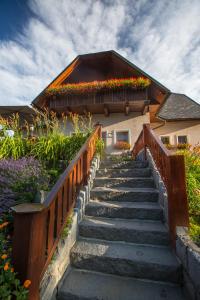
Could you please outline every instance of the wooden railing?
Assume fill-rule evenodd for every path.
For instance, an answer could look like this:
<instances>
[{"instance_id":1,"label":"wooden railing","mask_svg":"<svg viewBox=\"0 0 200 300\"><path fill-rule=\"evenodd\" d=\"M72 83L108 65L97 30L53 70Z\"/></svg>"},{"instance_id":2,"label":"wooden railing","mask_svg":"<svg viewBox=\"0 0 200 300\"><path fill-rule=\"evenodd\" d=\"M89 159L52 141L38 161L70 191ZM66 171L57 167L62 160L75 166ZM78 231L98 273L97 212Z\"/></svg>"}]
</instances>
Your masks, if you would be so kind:
<instances>
[{"instance_id":1,"label":"wooden railing","mask_svg":"<svg viewBox=\"0 0 200 300\"><path fill-rule=\"evenodd\" d=\"M143 149L144 149L145 160L146 158L146 150L149 149L153 158L157 168L162 178L167 190L168 198L168 222L171 241L173 246L175 246L176 234L176 226L182 226L189 227L189 220L188 205L186 187L185 167L184 156L182 155L172 154L163 144L152 129L151 129L149 124L145 124L142 131L137 140L131 153L135 156Z\"/></svg>"},{"instance_id":2,"label":"wooden railing","mask_svg":"<svg viewBox=\"0 0 200 300\"><path fill-rule=\"evenodd\" d=\"M97 104L114 103L129 101L147 100L149 99L148 94L148 88L139 90L136 90L128 88L121 88L123 89L113 90L100 91L93 94L91 93L80 95L73 95L51 96L49 98L49 104L51 109L56 109L56 108L72 106L87 105Z\"/></svg>"},{"instance_id":3,"label":"wooden railing","mask_svg":"<svg viewBox=\"0 0 200 300\"><path fill-rule=\"evenodd\" d=\"M24 204L13 207L14 219L13 253L13 261L15 269L19 273L19 278L23 281L27 279L31 280L31 283L29 293L29 300L39 300L39 287L41 279L50 262L59 241L63 229L66 224L67 218L72 211L74 207L77 195L81 185L87 182L91 161L95 153L96 140L101 136L101 127L98 125L94 131L82 147L76 156L71 162L52 189L43 204Z\"/></svg>"}]
</instances>

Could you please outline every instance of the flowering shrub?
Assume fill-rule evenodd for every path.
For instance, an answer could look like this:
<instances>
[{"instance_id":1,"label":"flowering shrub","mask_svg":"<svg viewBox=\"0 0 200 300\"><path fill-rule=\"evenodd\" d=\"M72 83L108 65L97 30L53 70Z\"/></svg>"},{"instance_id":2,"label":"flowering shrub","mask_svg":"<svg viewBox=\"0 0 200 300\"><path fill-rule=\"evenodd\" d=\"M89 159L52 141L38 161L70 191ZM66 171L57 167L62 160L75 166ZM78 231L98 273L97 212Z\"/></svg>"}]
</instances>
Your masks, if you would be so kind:
<instances>
[{"instance_id":1,"label":"flowering shrub","mask_svg":"<svg viewBox=\"0 0 200 300\"><path fill-rule=\"evenodd\" d=\"M39 161L32 157L22 158L17 160L11 159L4 159L0 160L0 213L7 211L9 207L20 202L29 202L34 200L36 193L40 190L47 190L49 181L49 177L47 172Z\"/></svg>"},{"instance_id":2,"label":"flowering shrub","mask_svg":"<svg viewBox=\"0 0 200 300\"><path fill-rule=\"evenodd\" d=\"M200 146L198 146L190 150L180 150L176 153L183 154L184 154L185 158L186 170L187 192L189 205L190 223L190 232L191 236L196 243L200 246Z\"/></svg>"},{"instance_id":3,"label":"flowering shrub","mask_svg":"<svg viewBox=\"0 0 200 300\"><path fill-rule=\"evenodd\" d=\"M14 137L5 137L0 140L0 159L7 158L19 159L25 156L33 156L45 164L47 168L55 168L56 165L61 173L63 170L58 167L61 160L65 160L65 167L73 157L85 141L93 129L92 120L90 114L86 117L81 117L77 115L72 115L70 116L74 129L74 134L70 136L65 135L63 132L65 131L67 118L63 115L60 121L59 120L54 112L49 113L48 111L42 115L38 114L34 121L34 125L36 136L30 137L29 128L27 124L23 126L27 128L26 134L22 135L20 127L16 129L17 124L19 125L18 117L15 115L8 120L0 118L0 123L4 124L4 128L12 128L16 133Z\"/></svg>"},{"instance_id":4,"label":"flowering shrub","mask_svg":"<svg viewBox=\"0 0 200 300\"><path fill-rule=\"evenodd\" d=\"M116 90L122 88L143 89L149 86L151 82L148 78L140 77L136 77L138 78L131 77L133 78L112 79L107 80L103 81L83 82L79 83L69 84L62 85L58 87L50 88L46 90L44 95L50 96L53 95L60 95L67 94L71 95L78 94L78 95L86 93L95 93L102 90Z\"/></svg>"},{"instance_id":5,"label":"flowering shrub","mask_svg":"<svg viewBox=\"0 0 200 300\"><path fill-rule=\"evenodd\" d=\"M188 149L189 150L191 146L191 145L187 143L183 144L178 143L180 144L177 145L177 149L181 150Z\"/></svg>"},{"instance_id":6,"label":"flowering shrub","mask_svg":"<svg viewBox=\"0 0 200 300\"><path fill-rule=\"evenodd\" d=\"M115 149L120 150L129 150L130 148L130 144L127 142L122 141L118 141L115 145L115 147L114 145Z\"/></svg>"},{"instance_id":7,"label":"flowering shrub","mask_svg":"<svg viewBox=\"0 0 200 300\"><path fill-rule=\"evenodd\" d=\"M25 281L23 286L19 281L16 276L17 275L12 266L11 261L11 251L10 230L9 228L10 224L6 219L5 217L1 218L0 219L0 299L11 300L11 299L22 300L26 300L28 295L28 287L30 286L31 282L28 280Z\"/></svg>"}]
</instances>

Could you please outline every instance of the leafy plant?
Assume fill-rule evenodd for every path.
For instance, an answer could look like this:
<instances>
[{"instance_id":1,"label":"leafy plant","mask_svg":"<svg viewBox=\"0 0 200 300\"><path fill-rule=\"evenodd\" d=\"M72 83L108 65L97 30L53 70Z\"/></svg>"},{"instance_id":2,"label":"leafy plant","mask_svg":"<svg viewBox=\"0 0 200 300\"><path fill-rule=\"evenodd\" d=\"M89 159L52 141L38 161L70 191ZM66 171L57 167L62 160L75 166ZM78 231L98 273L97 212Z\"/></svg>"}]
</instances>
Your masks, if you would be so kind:
<instances>
[{"instance_id":1,"label":"leafy plant","mask_svg":"<svg viewBox=\"0 0 200 300\"><path fill-rule=\"evenodd\" d=\"M72 224L73 218L73 216L71 216L67 218L67 221L65 226L63 230L61 235L61 239L64 239L68 236L69 232L70 229Z\"/></svg>"},{"instance_id":2,"label":"leafy plant","mask_svg":"<svg viewBox=\"0 0 200 300\"><path fill-rule=\"evenodd\" d=\"M8 217L4 216L0 218L0 299L9 300L15 299L18 300L26 300L28 296L28 288L31 284L30 280L26 280L23 285L22 285L17 277L17 273L15 272L11 262L11 247L10 228L10 224L7 220L7 218Z\"/></svg>"},{"instance_id":3,"label":"leafy plant","mask_svg":"<svg viewBox=\"0 0 200 300\"><path fill-rule=\"evenodd\" d=\"M105 145L103 139L99 138L98 140L97 138L96 145L96 153L100 155L101 158L104 154Z\"/></svg>"},{"instance_id":4,"label":"leafy plant","mask_svg":"<svg viewBox=\"0 0 200 300\"><path fill-rule=\"evenodd\" d=\"M177 149L181 150L188 149L189 150L191 146L191 145L187 143L181 144L180 142L177 146Z\"/></svg>"},{"instance_id":5,"label":"leafy plant","mask_svg":"<svg viewBox=\"0 0 200 300\"><path fill-rule=\"evenodd\" d=\"M200 147L198 146L192 149L188 150L180 150L176 153L181 154L183 154L185 158L186 171L187 191L189 207L190 221L190 233L192 238L196 243L200 244Z\"/></svg>"}]
</instances>

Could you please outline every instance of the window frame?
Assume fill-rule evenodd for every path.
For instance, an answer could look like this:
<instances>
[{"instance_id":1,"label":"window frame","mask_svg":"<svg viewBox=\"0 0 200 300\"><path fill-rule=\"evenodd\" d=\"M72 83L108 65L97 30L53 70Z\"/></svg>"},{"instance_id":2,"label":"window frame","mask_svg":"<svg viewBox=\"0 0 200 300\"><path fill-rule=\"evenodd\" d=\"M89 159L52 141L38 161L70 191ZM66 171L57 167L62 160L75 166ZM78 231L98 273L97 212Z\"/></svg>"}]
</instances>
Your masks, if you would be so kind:
<instances>
[{"instance_id":1,"label":"window frame","mask_svg":"<svg viewBox=\"0 0 200 300\"><path fill-rule=\"evenodd\" d=\"M189 143L189 139L187 134L183 134L181 135L177 135L176 138L177 145L180 144L184 144L182 145L187 144ZM186 143L180 143L179 141L179 137L186 137Z\"/></svg>"},{"instance_id":2,"label":"window frame","mask_svg":"<svg viewBox=\"0 0 200 300\"><path fill-rule=\"evenodd\" d=\"M169 144L171 144L171 136L169 135L160 135L160 139L163 144L163 145L167 145L163 143L162 138L169 138Z\"/></svg>"},{"instance_id":3,"label":"window frame","mask_svg":"<svg viewBox=\"0 0 200 300\"><path fill-rule=\"evenodd\" d=\"M123 132L127 132L128 134L128 141L127 141L131 146L131 130L129 129L122 129L118 130L114 130L114 141L113 141L115 145L117 142L117 133L120 132L118 133Z\"/></svg>"}]
</instances>

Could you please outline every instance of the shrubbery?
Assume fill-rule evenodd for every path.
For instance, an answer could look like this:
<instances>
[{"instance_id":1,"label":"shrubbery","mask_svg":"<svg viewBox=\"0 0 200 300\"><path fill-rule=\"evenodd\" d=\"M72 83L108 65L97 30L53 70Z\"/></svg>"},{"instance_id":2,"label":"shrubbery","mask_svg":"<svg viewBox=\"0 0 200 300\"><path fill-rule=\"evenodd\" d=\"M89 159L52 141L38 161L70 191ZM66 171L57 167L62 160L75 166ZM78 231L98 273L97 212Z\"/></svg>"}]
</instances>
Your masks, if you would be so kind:
<instances>
[{"instance_id":1,"label":"shrubbery","mask_svg":"<svg viewBox=\"0 0 200 300\"><path fill-rule=\"evenodd\" d=\"M91 116L83 118L76 115L71 115L70 118L73 124L74 130L73 134L69 136L65 134L67 118L63 115L60 121L55 114L47 111L44 115L38 114L34 119L34 132L31 131L28 123L20 124L20 120L17 114L8 119L4 119L0 117L0 210L0 299L11 300L11 299L22 300L27 299L28 292L28 288L31 282L27 279L22 286L11 264L11 255L12 216L9 212L10 207L19 203L26 202L33 202L38 194L42 190L50 190L52 186L79 150L86 140L93 129ZM14 131L14 136L8 136L8 130ZM7 214L5 219L5 212Z\"/></svg>"},{"instance_id":2,"label":"shrubbery","mask_svg":"<svg viewBox=\"0 0 200 300\"><path fill-rule=\"evenodd\" d=\"M8 211L9 207L20 202L31 202L35 200L36 196L42 190L50 190L52 186L84 143L93 129L92 120L90 114L86 117L80 117L77 115L72 115L69 117L73 125L73 132L70 136L65 134L67 123L67 117L63 115L59 120L55 113L47 111L43 114L38 113L33 120L34 132L30 130L30 125L26 122L22 125L17 113L11 117L6 119L0 117L0 205L0 213ZM14 136L7 136L8 129L14 131Z\"/></svg>"},{"instance_id":3,"label":"shrubbery","mask_svg":"<svg viewBox=\"0 0 200 300\"><path fill-rule=\"evenodd\" d=\"M45 169L41 162L32 157L26 157L15 160L11 158L0 160L0 213L8 211L9 207L18 203L27 202L32 202L36 196L37 192L41 190L47 190L49 185L49 177L48 173Z\"/></svg>"},{"instance_id":4,"label":"shrubbery","mask_svg":"<svg viewBox=\"0 0 200 300\"><path fill-rule=\"evenodd\" d=\"M115 145L115 149L120 150L130 150L130 144L128 142L122 141L118 141Z\"/></svg>"},{"instance_id":5,"label":"shrubbery","mask_svg":"<svg viewBox=\"0 0 200 300\"><path fill-rule=\"evenodd\" d=\"M180 154L184 154L185 158L186 170L187 190L189 206L190 222L190 233L193 240L200 246L200 146L198 146L190 150L181 150L177 152Z\"/></svg>"},{"instance_id":6,"label":"shrubbery","mask_svg":"<svg viewBox=\"0 0 200 300\"><path fill-rule=\"evenodd\" d=\"M12 267L11 258L11 243L10 228L10 223L6 216L2 216L0 219L0 299L9 300L15 299L18 300L25 300L27 299L28 291L28 287L29 287L31 283L28 279L24 282L23 286L17 278L14 268Z\"/></svg>"}]
</instances>

